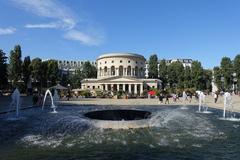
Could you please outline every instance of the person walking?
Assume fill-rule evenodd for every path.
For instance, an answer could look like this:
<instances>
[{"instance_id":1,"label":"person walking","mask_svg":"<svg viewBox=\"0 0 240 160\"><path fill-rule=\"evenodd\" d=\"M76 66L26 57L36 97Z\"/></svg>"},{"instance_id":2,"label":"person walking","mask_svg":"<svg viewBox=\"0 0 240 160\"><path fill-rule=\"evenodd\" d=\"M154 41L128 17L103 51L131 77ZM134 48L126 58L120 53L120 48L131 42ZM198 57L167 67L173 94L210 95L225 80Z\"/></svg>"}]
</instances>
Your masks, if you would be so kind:
<instances>
[{"instance_id":1,"label":"person walking","mask_svg":"<svg viewBox=\"0 0 240 160\"><path fill-rule=\"evenodd\" d=\"M215 91L214 96L214 102L217 103L218 97L218 95Z\"/></svg>"},{"instance_id":2,"label":"person walking","mask_svg":"<svg viewBox=\"0 0 240 160\"><path fill-rule=\"evenodd\" d=\"M161 92L159 95L159 102L162 103L163 103L163 94Z\"/></svg>"},{"instance_id":3,"label":"person walking","mask_svg":"<svg viewBox=\"0 0 240 160\"><path fill-rule=\"evenodd\" d=\"M165 95L166 101L165 99L165 104L167 104L168 103L169 105L169 97L167 93Z\"/></svg>"}]
</instances>

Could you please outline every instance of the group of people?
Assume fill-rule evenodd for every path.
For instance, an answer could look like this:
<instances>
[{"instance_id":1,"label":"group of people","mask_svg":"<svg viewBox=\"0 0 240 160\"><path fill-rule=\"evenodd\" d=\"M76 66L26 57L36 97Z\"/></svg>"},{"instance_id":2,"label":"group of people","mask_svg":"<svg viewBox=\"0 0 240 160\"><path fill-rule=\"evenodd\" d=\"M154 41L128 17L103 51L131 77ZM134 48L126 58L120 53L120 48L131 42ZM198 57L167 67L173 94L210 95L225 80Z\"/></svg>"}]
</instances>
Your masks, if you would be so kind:
<instances>
[{"instance_id":1,"label":"group of people","mask_svg":"<svg viewBox=\"0 0 240 160\"><path fill-rule=\"evenodd\" d=\"M174 103L177 103L175 102L180 101L179 94L174 93L170 95L170 94L165 93L164 95L164 93L160 93L158 97L159 98L159 102L162 103L169 104L170 102L169 103L169 98L172 98ZM183 90L182 96L182 100L183 102L187 102L191 103L192 99L192 93L188 93L188 94L184 91ZM165 103L164 101L165 98Z\"/></svg>"}]
</instances>

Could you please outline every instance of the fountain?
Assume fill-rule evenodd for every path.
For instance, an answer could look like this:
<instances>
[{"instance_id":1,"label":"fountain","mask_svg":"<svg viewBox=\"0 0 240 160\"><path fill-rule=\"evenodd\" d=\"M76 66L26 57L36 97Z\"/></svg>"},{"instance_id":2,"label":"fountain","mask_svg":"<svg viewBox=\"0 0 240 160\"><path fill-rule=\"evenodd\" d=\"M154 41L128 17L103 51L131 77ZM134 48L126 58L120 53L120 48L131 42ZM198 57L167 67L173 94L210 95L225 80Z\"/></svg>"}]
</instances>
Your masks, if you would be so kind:
<instances>
[{"instance_id":1,"label":"fountain","mask_svg":"<svg viewBox=\"0 0 240 160\"><path fill-rule=\"evenodd\" d=\"M137 106L100 106L90 105L86 107L74 105L69 106L65 105L61 107L61 113L52 115L44 112L39 112L42 108L30 108L21 113L26 119L13 123L8 121L4 121L5 115L0 113L0 147L1 159L10 160L29 159L29 153L31 158L36 160L59 159L59 157L65 159L107 159L111 156L111 159L197 159L205 159L208 157L218 159L225 157L228 159L236 159L240 156L238 147L240 144L240 124L236 122L232 123L225 121L220 121L216 118L219 114L219 109L213 110L213 116L209 116L205 114L197 114L198 106L189 107L188 110L182 110L177 106ZM236 116L240 115L236 112Z\"/></svg>"},{"instance_id":2,"label":"fountain","mask_svg":"<svg viewBox=\"0 0 240 160\"><path fill-rule=\"evenodd\" d=\"M233 108L231 96L229 92L225 92L224 95L224 107L223 114L223 118L226 118L226 108L231 108L231 110L230 110L231 112Z\"/></svg>"},{"instance_id":3,"label":"fountain","mask_svg":"<svg viewBox=\"0 0 240 160\"><path fill-rule=\"evenodd\" d=\"M10 107L11 109L13 105L14 106L16 107L16 117L20 116L19 115L20 100L20 93L18 89L19 88L16 88L13 93L11 97L12 99L11 104L10 102Z\"/></svg>"},{"instance_id":4,"label":"fountain","mask_svg":"<svg viewBox=\"0 0 240 160\"><path fill-rule=\"evenodd\" d=\"M42 109L43 111L44 107L47 95L49 94L51 99L51 108L54 110L50 113L57 113L56 108L58 107L56 106L55 105L53 99L53 97L51 92L48 88L45 93L44 99L43 102Z\"/></svg>"},{"instance_id":5,"label":"fountain","mask_svg":"<svg viewBox=\"0 0 240 160\"><path fill-rule=\"evenodd\" d=\"M236 118L235 119L235 114L233 112L233 107L231 94L229 92L225 92L224 95L224 103L223 114L223 118L219 118L223 120L236 121L240 121L240 119ZM226 110L227 108L230 114L230 117L227 118L226 115Z\"/></svg>"},{"instance_id":6,"label":"fountain","mask_svg":"<svg viewBox=\"0 0 240 160\"><path fill-rule=\"evenodd\" d=\"M205 95L201 90L199 93L198 91L199 100L199 104L198 113L207 113L208 114L213 112L208 111L208 107L205 103Z\"/></svg>"},{"instance_id":7,"label":"fountain","mask_svg":"<svg viewBox=\"0 0 240 160\"><path fill-rule=\"evenodd\" d=\"M55 101L59 101L59 97L57 89L54 89L54 93L53 100Z\"/></svg>"},{"instance_id":8,"label":"fountain","mask_svg":"<svg viewBox=\"0 0 240 160\"><path fill-rule=\"evenodd\" d=\"M148 121L150 117L151 113L152 112L140 110L133 110L119 109L117 110L108 110L92 111L84 114L84 116L90 119L93 125L97 128L102 128L108 129L106 128L117 129L121 129L138 128L142 128L149 127L149 125Z\"/></svg>"},{"instance_id":9,"label":"fountain","mask_svg":"<svg viewBox=\"0 0 240 160\"><path fill-rule=\"evenodd\" d=\"M180 108L184 110L189 108L186 107L187 95L185 91L183 91L182 96L184 104L182 104L184 105Z\"/></svg>"}]
</instances>

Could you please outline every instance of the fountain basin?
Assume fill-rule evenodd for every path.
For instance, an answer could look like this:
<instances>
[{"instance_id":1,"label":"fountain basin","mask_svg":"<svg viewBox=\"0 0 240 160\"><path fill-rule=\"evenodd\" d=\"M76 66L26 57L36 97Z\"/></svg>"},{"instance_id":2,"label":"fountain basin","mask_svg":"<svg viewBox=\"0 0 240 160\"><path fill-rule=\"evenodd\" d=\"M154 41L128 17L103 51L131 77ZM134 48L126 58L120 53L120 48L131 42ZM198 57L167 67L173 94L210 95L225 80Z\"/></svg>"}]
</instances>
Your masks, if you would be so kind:
<instances>
[{"instance_id":1,"label":"fountain basin","mask_svg":"<svg viewBox=\"0 0 240 160\"><path fill-rule=\"evenodd\" d=\"M99 128L108 129L106 128L115 129L121 129L138 128L142 128L149 127L149 124L148 119L150 118L151 112L147 111L139 110L102 110L98 111L94 111L84 114L84 116L91 120L93 126L97 127L95 128Z\"/></svg>"}]
</instances>

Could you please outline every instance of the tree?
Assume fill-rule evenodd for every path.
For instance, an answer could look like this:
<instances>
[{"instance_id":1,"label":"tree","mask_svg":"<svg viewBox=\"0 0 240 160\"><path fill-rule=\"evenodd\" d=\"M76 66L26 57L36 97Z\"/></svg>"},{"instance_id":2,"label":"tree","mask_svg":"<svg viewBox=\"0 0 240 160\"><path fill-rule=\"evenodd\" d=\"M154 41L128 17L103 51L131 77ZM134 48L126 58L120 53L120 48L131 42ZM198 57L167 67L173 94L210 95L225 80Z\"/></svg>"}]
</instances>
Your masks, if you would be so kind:
<instances>
[{"instance_id":1,"label":"tree","mask_svg":"<svg viewBox=\"0 0 240 160\"><path fill-rule=\"evenodd\" d=\"M27 56L26 58L25 56L22 66L22 76L24 83L26 89L27 87L27 85L30 79L31 72L30 63L31 65L31 60L29 56Z\"/></svg>"},{"instance_id":2,"label":"tree","mask_svg":"<svg viewBox=\"0 0 240 160\"><path fill-rule=\"evenodd\" d=\"M231 89L231 86L233 82L232 73L233 75L233 67L231 59L228 57L223 57L221 61L221 68L224 79L224 85L225 89Z\"/></svg>"},{"instance_id":3,"label":"tree","mask_svg":"<svg viewBox=\"0 0 240 160\"><path fill-rule=\"evenodd\" d=\"M223 85L221 79L222 75L222 71L221 71L220 67L214 67L213 70L213 75L214 79L213 80L218 89L222 88Z\"/></svg>"},{"instance_id":4,"label":"tree","mask_svg":"<svg viewBox=\"0 0 240 160\"><path fill-rule=\"evenodd\" d=\"M168 71L168 81L171 89L173 86L174 88L176 87L182 89L184 88L184 68L182 64L182 63L177 61L172 63L167 67Z\"/></svg>"},{"instance_id":5,"label":"tree","mask_svg":"<svg viewBox=\"0 0 240 160\"><path fill-rule=\"evenodd\" d=\"M94 66L88 61L83 64L81 72L82 72L82 77L85 78L97 78L97 68Z\"/></svg>"},{"instance_id":6,"label":"tree","mask_svg":"<svg viewBox=\"0 0 240 160\"><path fill-rule=\"evenodd\" d=\"M148 65L149 65L148 69L149 73L148 71L149 78L158 78L158 58L156 54L150 56Z\"/></svg>"},{"instance_id":7,"label":"tree","mask_svg":"<svg viewBox=\"0 0 240 160\"><path fill-rule=\"evenodd\" d=\"M48 79L51 83L51 85L56 85L57 81L59 78L59 73L58 64L56 60L49 60L48 63L47 69Z\"/></svg>"},{"instance_id":8,"label":"tree","mask_svg":"<svg viewBox=\"0 0 240 160\"><path fill-rule=\"evenodd\" d=\"M49 80L48 67L48 61L42 61L41 66L42 70L41 71L41 86L43 87L47 87L48 89L49 85L49 81L50 82Z\"/></svg>"},{"instance_id":9,"label":"tree","mask_svg":"<svg viewBox=\"0 0 240 160\"><path fill-rule=\"evenodd\" d=\"M41 87L42 89L42 75L43 77L42 70L43 72L42 65L42 60L40 58L36 58L34 59L33 59L30 65L32 70L31 73L34 80L34 82L40 82Z\"/></svg>"},{"instance_id":10,"label":"tree","mask_svg":"<svg viewBox=\"0 0 240 160\"><path fill-rule=\"evenodd\" d=\"M203 80L202 84L203 84L202 88L205 90L208 90L210 92L212 89L212 83L211 85L212 81L212 71L210 70L204 69L203 72L203 79L201 80Z\"/></svg>"},{"instance_id":11,"label":"tree","mask_svg":"<svg viewBox=\"0 0 240 160\"><path fill-rule=\"evenodd\" d=\"M198 61L193 61L192 64L192 68L191 66L192 72L192 79L193 85L196 90L203 90L203 87L201 83L203 82L203 69L200 62Z\"/></svg>"},{"instance_id":12,"label":"tree","mask_svg":"<svg viewBox=\"0 0 240 160\"><path fill-rule=\"evenodd\" d=\"M167 74L168 72L166 62L163 58L163 60L160 60L159 67L159 77L162 82L162 88L164 89L167 83L168 79Z\"/></svg>"},{"instance_id":13,"label":"tree","mask_svg":"<svg viewBox=\"0 0 240 160\"><path fill-rule=\"evenodd\" d=\"M8 84L8 80L7 75L8 77L7 70L7 62L6 64L7 59L6 55L3 51L3 50L0 49L0 89L3 88L4 88L4 86Z\"/></svg>"},{"instance_id":14,"label":"tree","mask_svg":"<svg viewBox=\"0 0 240 160\"><path fill-rule=\"evenodd\" d=\"M237 82L237 86L240 86L240 55L238 55L240 54L236 55L233 61L233 65L234 71L236 74Z\"/></svg>"},{"instance_id":15,"label":"tree","mask_svg":"<svg viewBox=\"0 0 240 160\"><path fill-rule=\"evenodd\" d=\"M192 72L190 67L188 66L186 66L184 70L184 88L192 88L193 87L192 78Z\"/></svg>"},{"instance_id":16,"label":"tree","mask_svg":"<svg viewBox=\"0 0 240 160\"><path fill-rule=\"evenodd\" d=\"M22 54L20 45L16 45L14 48L14 50L11 50L10 54L9 67L9 78L12 82L14 86L17 82L17 81L21 79L21 66L22 62L21 58Z\"/></svg>"}]
</instances>

